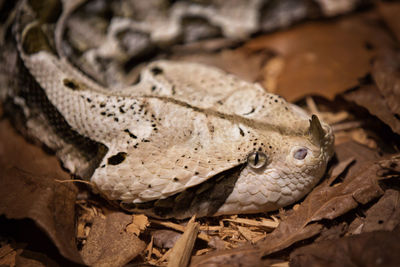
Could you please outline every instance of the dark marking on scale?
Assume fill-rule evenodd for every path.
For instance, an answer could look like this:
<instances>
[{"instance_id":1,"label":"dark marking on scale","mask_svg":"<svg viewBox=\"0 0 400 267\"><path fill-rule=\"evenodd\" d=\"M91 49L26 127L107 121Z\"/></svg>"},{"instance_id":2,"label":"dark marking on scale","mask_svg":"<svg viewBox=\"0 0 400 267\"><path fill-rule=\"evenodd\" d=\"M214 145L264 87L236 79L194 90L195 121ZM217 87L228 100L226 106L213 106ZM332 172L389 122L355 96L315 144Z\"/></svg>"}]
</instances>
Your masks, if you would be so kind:
<instances>
[{"instance_id":1,"label":"dark marking on scale","mask_svg":"<svg viewBox=\"0 0 400 267\"><path fill-rule=\"evenodd\" d=\"M239 127L238 126L240 133L241 136L245 136L245 134L243 130Z\"/></svg>"},{"instance_id":2,"label":"dark marking on scale","mask_svg":"<svg viewBox=\"0 0 400 267\"><path fill-rule=\"evenodd\" d=\"M133 133L128 130L130 129L125 129L124 132L128 133L129 136L134 139L137 139L137 136L133 134Z\"/></svg>"},{"instance_id":3,"label":"dark marking on scale","mask_svg":"<svg viewBox=\"0 0 400 267\"><path fill-rule=\"evenodd\" d=\"M63 82L64 86L65 86L74 91L80 90L81 89L79 85L76 81L69 79L63 79Z\"/></svg>"},{"instance_id":4,"label":"dark marking on scale","mask_svg":"<svg viewBox=\"0 0 400 267\"><path fill-rule=\"evenodd\" d=\"M163 73L163 70L160 68L156 66L152 68L151 71L155 76Z\"/></svg>"}]
</instances>

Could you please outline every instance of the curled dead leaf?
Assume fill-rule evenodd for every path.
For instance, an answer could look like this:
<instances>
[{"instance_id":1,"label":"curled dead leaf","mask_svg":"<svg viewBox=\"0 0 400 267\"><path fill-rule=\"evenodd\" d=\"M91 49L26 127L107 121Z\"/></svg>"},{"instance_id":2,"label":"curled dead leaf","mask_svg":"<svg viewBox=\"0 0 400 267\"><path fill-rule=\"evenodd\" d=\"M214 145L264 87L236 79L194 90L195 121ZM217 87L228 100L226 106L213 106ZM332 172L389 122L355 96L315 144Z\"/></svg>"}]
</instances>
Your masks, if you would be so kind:
<instances>
[{"instance_id":1,"label":"curled dead leaf","mask_svg":"<svg viewBox=\"0 0 400 267\"><path fill-rule=\"evenodd\" d=\"M122 266L134 258L145 249L145 243L139 239L135 233L126 232L126 226L132 222L132 216L119 212L113 212L108 214L105 219L101 216L95 217L91 230L87 239L87 241L82 250L82 254L85 264L92 266Z\"/></svg>"}]
</instances>

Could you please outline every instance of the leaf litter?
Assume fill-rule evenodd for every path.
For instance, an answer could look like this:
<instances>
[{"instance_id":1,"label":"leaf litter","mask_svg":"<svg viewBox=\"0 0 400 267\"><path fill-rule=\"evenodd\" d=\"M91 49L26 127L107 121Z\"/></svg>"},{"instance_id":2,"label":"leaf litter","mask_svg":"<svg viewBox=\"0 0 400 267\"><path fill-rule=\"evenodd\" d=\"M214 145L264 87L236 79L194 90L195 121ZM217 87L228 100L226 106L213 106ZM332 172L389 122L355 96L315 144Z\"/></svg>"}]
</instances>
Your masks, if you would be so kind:
<instances>
[{"instance_id":1,"label":"leaf litter","mask_svg":"<svg viewBox=\"0 0 400 267\"><path fill-rule=\"evenodd\" d=\"M333 124L336 137L336 158L326 176L314 190L300 203L273 213L198 219L189 223L185 221L159 221L140 214L125 214L94 196L83 186L60 180L70 180L71 176L61 169L56 158L43 152L41 148L28 143L3 119L0 123L0 212L8 219L30 218L48 235L63 256L73 262L97 266L122 266L128 262L161 265L173 264L171 257L181 263L191 259L191 266L283 266L328 265L364 264L368 266L398 264L395 251L399 249L398 245L400 217L399 208L399 175L400 157L388 153L387 145L391 153L399 151L399 117L399 86L397 41L391 36L399 36L396 13L391 12L400 8L400 4L383 2L366 11L326 21L308 22L285 31L258 37L238 48L218 49L196 55L192 52L176 56L182 59L194 59L216 65L251 81L258 81L268 90L282 95L291 101L300 100L299 104ZM0 243L0 263L11 265L34 263L45 265L55 262L46 256L46 251L33 252L10 240ZM377 125L388 125L394 134L367 127L371 121ZM368 112L359 114L352 111L357 107L364 107ZM248 61L249 65L236 64ZM388 28L381 27L383 22Z\"/></svg>"}]
</instances>

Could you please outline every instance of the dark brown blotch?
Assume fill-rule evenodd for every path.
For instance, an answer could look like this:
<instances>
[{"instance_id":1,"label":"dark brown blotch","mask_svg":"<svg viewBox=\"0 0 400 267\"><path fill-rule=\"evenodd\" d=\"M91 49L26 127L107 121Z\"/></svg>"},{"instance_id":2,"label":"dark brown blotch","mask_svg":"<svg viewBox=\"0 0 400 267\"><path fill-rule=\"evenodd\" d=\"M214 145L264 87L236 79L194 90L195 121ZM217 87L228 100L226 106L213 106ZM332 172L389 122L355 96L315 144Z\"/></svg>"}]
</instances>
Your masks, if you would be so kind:
<instances>
[{"instance_id":1,"label":"dark brown blotch","mask_svg":"<svg viewBox=\"0 0 400 267\"><path fill-rule=\"evenodd\" d=\"M81 90L81 88L79 84L75 81L71 79L63 79L63 82L64 86L65 86L74 91Z\"/></svg>"},{"instance_id":2,"label":"dark brown blotch","mask_svg":"<svg viewBox=\"0 0 400 267\"><path fill-rule=\"evenodd\" d=\"M128 154L124 152L120 152L108 158L107 161L109 165L117 165L122 163L125 159L127 155Z\"/></svg>"}]
</instances>

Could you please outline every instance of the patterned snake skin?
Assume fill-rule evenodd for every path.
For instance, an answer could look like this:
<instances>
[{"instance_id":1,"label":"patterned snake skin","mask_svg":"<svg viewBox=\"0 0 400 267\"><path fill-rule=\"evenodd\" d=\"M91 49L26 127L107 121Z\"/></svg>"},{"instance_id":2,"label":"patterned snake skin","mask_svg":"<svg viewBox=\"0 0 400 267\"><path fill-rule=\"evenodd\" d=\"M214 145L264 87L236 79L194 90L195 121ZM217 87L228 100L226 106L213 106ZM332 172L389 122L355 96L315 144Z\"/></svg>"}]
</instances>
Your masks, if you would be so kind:
<instances>
[{"instance_id":1,"label":"patterned snake skin","mask_svg":"<svg viewBox=\"0 0 400 267\"><path fill-rule=\"evenodd\" d=\"M247 82L211 66L194 63L160 60L149 63L140 71L140 78L136 83L128 85L98 82L71 63L63 47L67 19L83 1L67 1L63 4L50 1L51 13L29 2L19 4L13 31L17 46L16 81L7 91L5 110L11 110L17 124L29 135L54 150L66 169L80 177L92 181L97 191L109 199L117 201L126 209L143 211L153 216L184 218L192 215L203 216L271 211L295 202L308 193L324 174L327 164L333 153L333 135L330 127L279 96L268 93L259 85ZM218 23L227 34L232 30L221 17ZM111 47L112 41L103 42L103 47ZM158 30L154 38L162 38L162 31ZM245 29L239 35L247 35Z\"/></svg>"}]
</instances>

